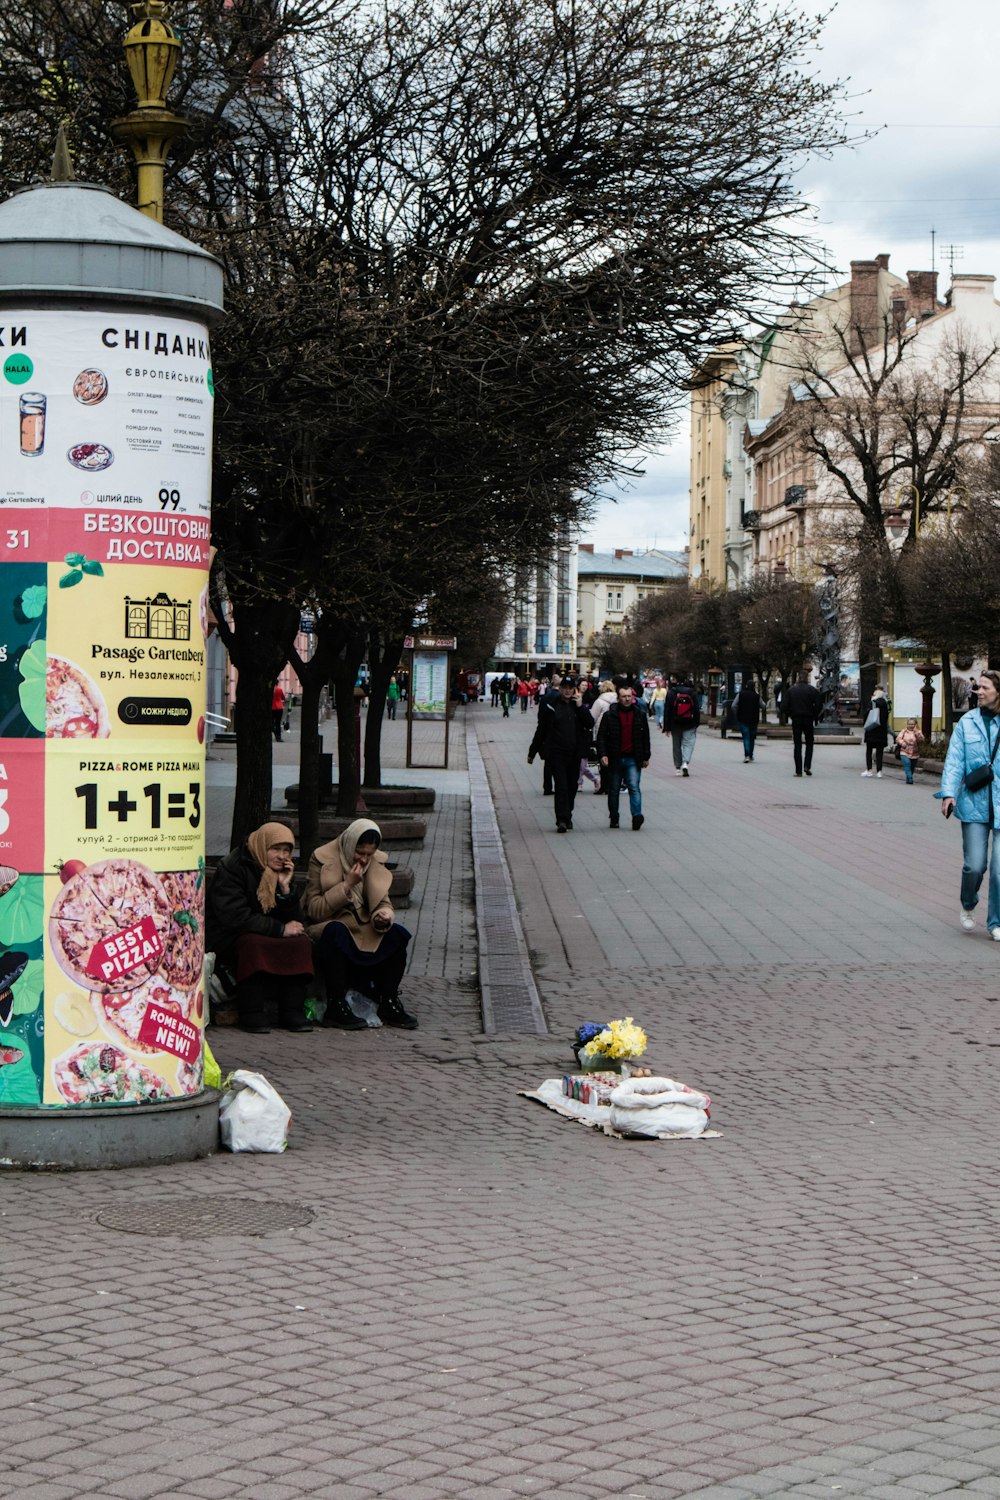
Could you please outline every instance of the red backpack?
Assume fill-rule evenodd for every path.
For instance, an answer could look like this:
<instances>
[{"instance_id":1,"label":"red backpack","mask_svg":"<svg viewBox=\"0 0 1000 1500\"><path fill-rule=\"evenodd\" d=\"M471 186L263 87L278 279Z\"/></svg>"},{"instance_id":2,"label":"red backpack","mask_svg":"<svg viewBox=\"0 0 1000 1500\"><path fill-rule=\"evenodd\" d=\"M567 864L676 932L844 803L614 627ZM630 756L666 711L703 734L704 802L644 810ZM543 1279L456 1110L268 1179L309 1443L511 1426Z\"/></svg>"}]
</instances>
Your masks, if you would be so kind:
<instances>
[{"instance_id":1,"label":"red backpack","mask_svg":"<svg viewBox=\"0 0 1000 1500\"><path fill-rule=\"evenodd\" d=\"M679 687L676 692L673 707L673 719L681 723L689 722L694 719L696 706L693 693L689 688Z\"/></svg>"}]
</instances>

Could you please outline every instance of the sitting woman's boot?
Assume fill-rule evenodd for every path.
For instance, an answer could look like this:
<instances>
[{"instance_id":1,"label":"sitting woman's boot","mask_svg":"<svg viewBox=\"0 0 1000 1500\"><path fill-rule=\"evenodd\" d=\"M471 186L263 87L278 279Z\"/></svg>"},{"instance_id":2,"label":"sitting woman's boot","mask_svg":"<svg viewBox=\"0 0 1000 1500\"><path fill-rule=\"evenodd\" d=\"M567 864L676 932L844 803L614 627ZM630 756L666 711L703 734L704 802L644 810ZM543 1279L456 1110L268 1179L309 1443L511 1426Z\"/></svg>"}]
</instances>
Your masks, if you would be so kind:
<instances>
[{"instance_id":1,"label":"sitting woman's boot","mask_svg":"<svg viewBox=\"0 0 1000 1500\"><path fill-rule=\"evenodd\" d=\"M419 1024L417 1018L405 1010L397 995L379 998L377 1002L377 1009L379 1018L384 1026L406 1029L417 1029Z\"/></svg>"},{"instance_id":2,"label":"sitting woman's boot","mask_svg":"<svg viewBox=\"0 0 1000 1500\"><path fill-rule=\"evenodd\" d=\"M352 1030L367 1029L366 1023L352 1011L343 995L328 995L327 1004L321 1023L322 1027Z\"/></svg>"}]
</instances>

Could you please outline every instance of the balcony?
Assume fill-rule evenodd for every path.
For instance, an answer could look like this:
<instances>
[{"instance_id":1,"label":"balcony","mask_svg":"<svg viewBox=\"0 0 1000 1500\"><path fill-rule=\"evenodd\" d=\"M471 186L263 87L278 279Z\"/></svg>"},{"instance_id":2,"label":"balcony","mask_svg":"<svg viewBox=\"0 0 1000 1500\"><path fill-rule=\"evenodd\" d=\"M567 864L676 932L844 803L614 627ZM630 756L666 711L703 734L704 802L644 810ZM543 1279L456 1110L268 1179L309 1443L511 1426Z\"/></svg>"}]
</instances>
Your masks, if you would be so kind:
<instances>
[{"instance_id":1,"label":"balcony","mask_svg":"<svg viewBox=\"0 0 1000 1500\"><path fill-rule=\"evenodd\" d=\"M784 503L786 508L800 510L805 508L807 496L807 486L799 484L785 488Z\"/></svg>"},{"instance_id":2,"label":"balcony","mask_svg":"<svg viewBox=\"0 0 1000 1500\"><path fill-rule=\"evenodd\" d=\"M760 512L755 509L744 510L742 521L743 528L747 531L754 531L760 529Z\"/></svg>"}]
</instances>

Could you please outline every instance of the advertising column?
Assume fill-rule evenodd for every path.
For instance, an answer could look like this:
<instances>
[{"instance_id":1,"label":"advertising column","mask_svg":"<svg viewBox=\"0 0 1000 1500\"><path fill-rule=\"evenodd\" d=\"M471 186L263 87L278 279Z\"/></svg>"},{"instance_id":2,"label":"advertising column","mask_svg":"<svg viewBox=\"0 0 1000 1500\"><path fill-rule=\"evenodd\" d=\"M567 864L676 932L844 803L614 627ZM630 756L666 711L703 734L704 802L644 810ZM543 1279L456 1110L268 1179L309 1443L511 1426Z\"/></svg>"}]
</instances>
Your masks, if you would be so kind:
<instances>
[{"instance_id":1,"label":"advertising column","mask_svg":"<svg viewBox=\"0 0 1000 1500\"><path fill-rule=\"evenodd\" d=\"M202 1085L204 907L204 712L213 387L207 326L195 320L131 312L119 305L111 309L8 311L0 328L0 906L0 1104L61 1107L144 1103L197 1093Z\"/></svg>"}]
</instances>

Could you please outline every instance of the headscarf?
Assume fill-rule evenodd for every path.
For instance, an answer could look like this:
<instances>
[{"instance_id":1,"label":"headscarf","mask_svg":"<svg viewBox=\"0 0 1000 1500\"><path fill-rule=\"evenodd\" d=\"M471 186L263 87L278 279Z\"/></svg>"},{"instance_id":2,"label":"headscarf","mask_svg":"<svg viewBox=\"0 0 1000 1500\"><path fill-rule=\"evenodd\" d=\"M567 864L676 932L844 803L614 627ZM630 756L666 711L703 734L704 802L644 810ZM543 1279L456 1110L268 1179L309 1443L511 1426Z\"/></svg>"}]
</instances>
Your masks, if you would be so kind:
<instances>
[{"instance_id":1,"label":"headscarf","mask_svg":"<svg viewBox=\"0 0 1000 1500\"><path fill-rule=\"evenodd\" d=\"M263 872L257 890L257 898L264 913L268 913L275 908L278 879L277 872L267 867L266 860L268 852L278 844L287 843L294 848L295 838L293 832L284 825L274 822L270 822L263 825L248 836L247 847L255 863Z\"/></svg>"},{"instance_id":2,"label":"headscarf","mask_svg":"<svg viewBox=\"0 0 1000 1500\"><path fill-rule=\"evenodd\" d=\"M358 842L373 843L378 847L382 840L381 831L377 824L368 819L361 818L353 821L337 840L342 867L346 875L354 863ZM363 913L365 905L363 880L360 885L349 889L348 898L352 906L359 914Z\"/></svg>"}]
</instances>

